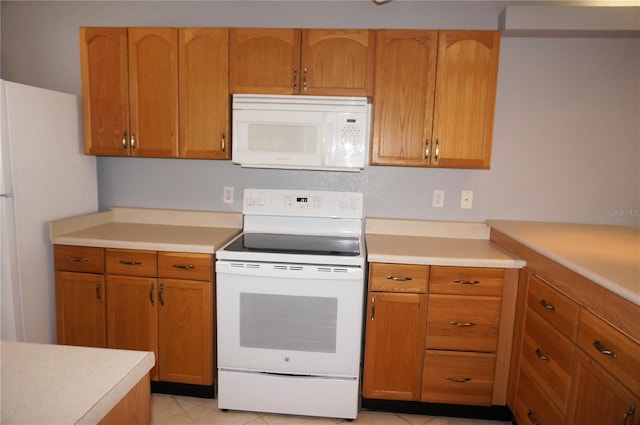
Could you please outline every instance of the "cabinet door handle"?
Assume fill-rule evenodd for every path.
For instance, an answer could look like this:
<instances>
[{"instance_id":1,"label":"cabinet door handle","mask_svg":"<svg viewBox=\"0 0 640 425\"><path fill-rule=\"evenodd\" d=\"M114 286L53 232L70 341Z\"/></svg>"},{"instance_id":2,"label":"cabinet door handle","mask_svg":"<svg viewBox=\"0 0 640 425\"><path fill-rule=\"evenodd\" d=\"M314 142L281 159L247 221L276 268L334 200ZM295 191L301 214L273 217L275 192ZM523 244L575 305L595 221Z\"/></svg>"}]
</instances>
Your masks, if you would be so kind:
<instances>
[{"instance_id":1,"label":"cabinet door handle","mask_svg":"<svg viewBox=\"0 0 640 425\"><path fill-rule=\"evenodd\" d=\"M127 134L128 133L124 132L121 140L122 146L124 150L127 150L128 145L127 144Z\"/></svg>"},{"instance_id":2,"label":"cabinet door handle","mask_svg":"<svg viewBox=\"0 0 640 425\"><path fill-rule=\"evenodd\" d=\"M543 307L544 308L551 311L556 311L555 306L552 306L554 305L548 303L545 299L541 299L540 302L540 303Z\"/></svg>"},{"instance_id":3,"label":"cabinet door handle","mask_svg":"<svg viewBox=\"0 0 640 425\"><path fill-rule=\"evenodd\" d=\"M89 260L89 258L85 257L67 257L67 260L73 262L88 262Z\"/></svg>"},{"instance_id":4,"label":"cabinet door handle","mask_svg":"<svg viewBox=\"0 0 640 425\"><path fill-rule=\"evenodd\" d=\"M134 133L132 133L130 139L130 144L131 148L135 150L137 147L136 137Z\"/></svg>"},{"instance_id":5,"label":"cabinet door handle","mask_svg":"<svg viewBox=\"0 0 640 425\"><path fill-rule=\"evenodd\" d=\"M540 423L535 417L532 411L530 410L528 410L527 416L530 421L533 425L540 425Z\"/></svg>"},{"instance_id":6,"label":"cabinet door handle","mask_svg":"<svg viewBox=\"0 0 640 425\"><path fill-rule=\"evenodd\" d=\"M298 68L296 67L294 67L293 74L293 92L296 93L298 88L297 84L297 80L298 76L297 77L298 72Z\"/></svg>"},{"instance_id":7,"label":"cabinet door handle","mask_svg":"<svg viewBox=\"0 0 640 425\"><path fill-rule=\"evenodd\" d=\"M476 325L476 323L472 322L464 322L451 321L450 324L457 327L471 327Z\"/></svg>"},{"instance_id":8,"label":"cabinet door handle","mask_svg":"<svg viewBox=\"0 0 640 425\"><path fill-rule=\"evenodd\" d=\"M306 67L305 67L303 71L303 91L307 91L307 73L308 71Z\"/></svg>"},{"instance_id":9,"label":"cabinet door handle","mask_svg":"<svg viewBox=\"0 0 640 425\"><path fill-rule=\"evenodd\" d=\"M173 266L172 267L180 269L194 269L195 267L194 265L190 264L173 264Z\"/></svg>"},{"instance_id":10,"label":"cabinet door handle","mask_svg":"<svg viewBox=\"0 0 640 425\"><path fill-rule=\"evenodd\" d=\"M429 161L429 141L427 138L425 141L425 160Z\"/></svg>"},{"instance_id":11,"label":"cabinet door handle","mask_svg":"<svg viewBox=\"0 0 640 425\"><path fill-rule=\"evenodd\" d=\"M96 284L96 298L97 300L101 300L102 299L101 292L101 284L102 283L98 282Z\"/></svg>"},{"instance_id":12,"label":"cabinet door handle","mask_svg":"<svg viewBox=\"0 0 640 425\"><path fill-rule=\"evenodd\" d=\"M411 281L412 279L413 278L408 276L406 277L398 277L389 275L385 277L387 278L385 279L396 281Z\"/></svg>"},{"instance_id":13,"label":"cabinet door handle","mask_svg":"<svg viewBox=\"0 0 640 425\"><path fill-rule=\"evenodd\" d=\"M471 381L471 378L461 378L463 379L447 376L445 379L448 381L452 382L461 383L465 383Z\"/></svg>"},{"instance_id":14,"label":"cabinet door handle","mask_svg":"<svg viewBox=\"0 0 640 425\"><path fill-rule=\"evenodd\" d=\"M617 354L614 352L603 348L599 340L593 340L593 345L598 351L604 355L610 356L615 359L617 359Z\"/></svg>"},{"instance_id":15,"label":"cabinet door handle","mask_svg":"<svg viewBox=\"0 0 640 425\"><path fill-rule=\"evenodd\" d=\"M439 141L440 140L436 139L435 148L435 152L434 159L436 163L437 163L439 156Z\"/></svg>"},{"instance_id":16,"label":"cabinet door handle","mask_svg":"<svg viewBox=\"0 0 640 425\"><path fill-rule=\"evenodd\" d=\"M123 265L131 265L135 266L140 265L143 263L139 261L119 260L119 263Z\"/></svg>"},{"instance_id":17,"label":"cabinet door handle","mask_svg":"<svg viewBox=\"0 0 640 425\"><path fill-rule=\"evenodd\" d=\"M633 416L634 416L635 410L635 405L631 405L629 410L623 414L623 418L622 425L627 425L627 418Z\"/></svg>"},{"instance_id":18,"label":"cabinet door handle","mask_svg":"<svg viewBox=\"0 0 640 425\"><path fill-rule=\"evenodd\" d=\"M163 292L164 286L163 284L160 284L159 289L159 301L161 306L164 306Z\"/></svg>"},{"instance_id":19,"label":"cabinet door handle","mask_svg":"<svg viewBox=\"0 0 640 425\"><path fill-rule=\"evenodd\" d=\"M544 361L549 361L549 357L542 354L541 349L538 347L535 351L535 353L539 358L540 359Z\"/></svg>"},{"instance_id":20,"label":"cabinet door handle","mask_svg":"<svg viewBox=\"0 0 640 425\"><path fill-rule=\"evenodd\" d=\"M375 297L372 297L371 300L371 321L374 321L375 315Z\"/></svg>"},{"instance_id":21,"label":"cabinet door handle","mask_svg":"<svg viewBox=\"0 0 640 425\"><path fill-rule=\"evenodd\" d=\"M466 280L456 279L452 281L457 284L469 285L473 285L480 284L480 281L476 280Z\"/></svg>"},{"instance_id":22,"label":"cabinet door handle","mask_svg":"<svg viewBox=\"0 0 640 425\"><path fill-rule=\"evenodd\" d=\"M149 299L152 306L154 305L154 295L153 297L154 290L154 286L153 282L150 286L149 293Z\"/></svg>"},{"instance_id":23,"label":"cabinet door handle","mask_svg":"<svg viewBox=\"0 0 640 425\"><path fill-rule=\"evenodd\" d=\"M221 150L222 152L226 152L226 136L223 132L221 140Z\"/></svg>"}]
</instances>

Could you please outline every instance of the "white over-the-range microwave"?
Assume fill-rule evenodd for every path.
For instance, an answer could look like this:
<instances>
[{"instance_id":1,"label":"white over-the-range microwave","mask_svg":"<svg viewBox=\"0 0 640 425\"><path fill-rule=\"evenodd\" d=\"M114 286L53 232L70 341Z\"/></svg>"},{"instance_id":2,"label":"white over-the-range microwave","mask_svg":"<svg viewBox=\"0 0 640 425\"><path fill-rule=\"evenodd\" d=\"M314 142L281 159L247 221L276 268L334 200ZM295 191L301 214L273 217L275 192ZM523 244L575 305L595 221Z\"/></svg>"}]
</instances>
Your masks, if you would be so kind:
<instances>
[{"instance_id":1,"label":"white over-the-range microwave","mask_svg":"<svg viewBox=\"0 0 640 425\"><path fill-rule=\"evenodd\" d=\"M370 132L370 106L366 97L234 94L232 105L232 162L245 167L298 169L344 171L360 171L365 165Z\"/></svg>"}]
</instances>

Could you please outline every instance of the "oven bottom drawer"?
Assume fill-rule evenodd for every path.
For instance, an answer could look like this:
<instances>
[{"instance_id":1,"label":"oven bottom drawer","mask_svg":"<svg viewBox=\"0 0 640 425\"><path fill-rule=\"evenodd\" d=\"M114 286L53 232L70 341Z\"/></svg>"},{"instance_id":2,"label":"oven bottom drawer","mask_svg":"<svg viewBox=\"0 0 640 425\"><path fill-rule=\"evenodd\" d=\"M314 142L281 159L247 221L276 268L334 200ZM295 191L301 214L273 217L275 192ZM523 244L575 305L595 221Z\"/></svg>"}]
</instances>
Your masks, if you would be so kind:
<instances>
[{"instance_id":1,"label":"oven bottom drawer","mask_svg":"<svg viewBox=\"0 0 640 425\"><path fill-rule=\"evenodd\" d=\"M273 375L256 372L233 371L220 369L218 373L218 408L224 409L315 416L348 419L356 419L358 411L358 391L359 383L357 378L348 379L317 377L281 375Z\"/></svg>"}]
</instances>

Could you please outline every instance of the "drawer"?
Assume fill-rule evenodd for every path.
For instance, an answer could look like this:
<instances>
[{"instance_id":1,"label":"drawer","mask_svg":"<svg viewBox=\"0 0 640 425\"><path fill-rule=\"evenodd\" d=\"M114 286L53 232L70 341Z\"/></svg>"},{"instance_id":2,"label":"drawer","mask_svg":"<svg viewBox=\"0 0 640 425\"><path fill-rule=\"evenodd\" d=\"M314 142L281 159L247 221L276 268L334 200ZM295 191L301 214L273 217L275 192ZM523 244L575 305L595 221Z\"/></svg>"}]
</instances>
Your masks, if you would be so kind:
<instances>
[{"instance_id":1,"label":"drawer","mask_svg":"<svg viewBox=\"0 0 640 425\"><path fill-rule=\"evenodd\" d=\"M575 348L574 344L532 310L527 308L525 328L522 345L521 358L521 367L526 368L545 394L549 395L551 399L562 412L566 414Z\"/></svg>"},{"instance_id":2,"label":"drawer","mask_svg":"<svg viewBox=\"0 0 640 425\"><path fill-rule=\"evenodd\" d=\"M635 394L640 396L640 345L592 313L584 309L581 313L577 341L578 346L587 354L602 366Z\"/></svg>"},{"instance_id":3,"label":"drawer","mask_svg":"<svg viewBox=\"0 0 640 425\"><path fill-rule=\"evenodd\" d=\"M529 281L529 288L527 300L528 306L538 313L542 317L550 323L564 335L573 341L577 327L578 319L580 308L578 304L559 292L537 277L532 275Z\"/></svg>"},{"instance_id":4,"label":"drawer","mask_svg":"<svg viewBox=\"0 0 640 425\"><path fill-rule=\"evenodd\" d=\"M193 280L208 281L212 281L212 255L208 254L187 253L165 252L158 252L158 276L164 278Z\"/></svg>"},{"instance_id":5,"label":"drawer","mask_svg":"<svg viewBox=\"0 0 640 425\"><path fill-rule=\"evenodd\" d=\"M369 291L409 292L418 293L426 293L429 273L429 266L419 265L391 264L385 263L371 263L369 273Z\"/></svg>"},{"instance_id":6,"label":"drawer","mask_svg":"<svg viewBox=\"0 0 640 425\"><path fill-rule=\"evenodd\" d=\"M477 405L490 406L492 402L496 356L493 354L427 350L425 354L421 400L423 402L443 403L467 405Z\"/></svg>"},{"instance_id":7,"label":"drawer","mask_svg":"<svg viewBox=\"0 0 640 425\"><path fill-rule=\"evenodd\" d=\"M110 249L105 249L106 274L130 276L153 277L157 277L157 256L156 251L134 250Z\"/></svg>"},{"instance_id":8,"label":"drawer","mask_svg":"<svg viewBox=\"0 0 640 425\"><path fill-rule=\"evenodd\" d=\"M518 384L518 389L515 404L513 411L515 421L521 425L531 425L535 424L544 425L557 425L565 423L565 417L550 401L524 370L521 369Z\"/></svg>"},{"instance_id":9,"label":"drawer","mask_svg":"<svg viewBox=\"0 0 640 425\"><path fill-rule=\"evenodd\" d=\"M453 295L442 295L437 294L429 296L429 302L427 310L427 321L426 348L431 349L456 350L490 352L495 352L497 348L501 303L501 299L497 297L472 297Z\"/></svg>"},{"instance_id":10,"label":"drawer","mask_svg":"<svg viewBox=\"0 0 640 425\"><path fill-rule=\"evenodd\" d=\"M494 268L458 267L432 266L430 272L429 293L460 295L472 295L501 296L504 278L504 269Z\"/></svg>"},{"instance_id":11,"label":"drawer","mask_svg":"<svg viewBox=\"0 0 640 425\"><path fill-rule=\"evenodd\" d=\"M68 245L54 245L54 264L55 270L62 271L69 271L104 274L104 249L96 247L72 246Z\"/></svg>"}]
</instances>

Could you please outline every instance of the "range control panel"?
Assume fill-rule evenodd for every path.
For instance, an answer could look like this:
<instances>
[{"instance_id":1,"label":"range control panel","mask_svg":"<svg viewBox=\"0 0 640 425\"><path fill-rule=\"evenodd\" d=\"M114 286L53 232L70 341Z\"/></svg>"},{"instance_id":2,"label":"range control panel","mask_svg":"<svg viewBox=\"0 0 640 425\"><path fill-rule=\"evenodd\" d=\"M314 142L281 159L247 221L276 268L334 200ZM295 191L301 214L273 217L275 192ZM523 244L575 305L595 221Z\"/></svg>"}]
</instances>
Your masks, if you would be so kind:
<instances>
[{"instance_id":1,"label":"range control panel","mask_svg":"<svg viewBox=\"0 0 640 425\"><path fill-rule=\"evenodd\" d=\"M284 189L245 189L243 199L243 215L271 215L305 217L355 218L363 219L363 194L358 192L349 192Z\"/></svg>"}]
</instances>

